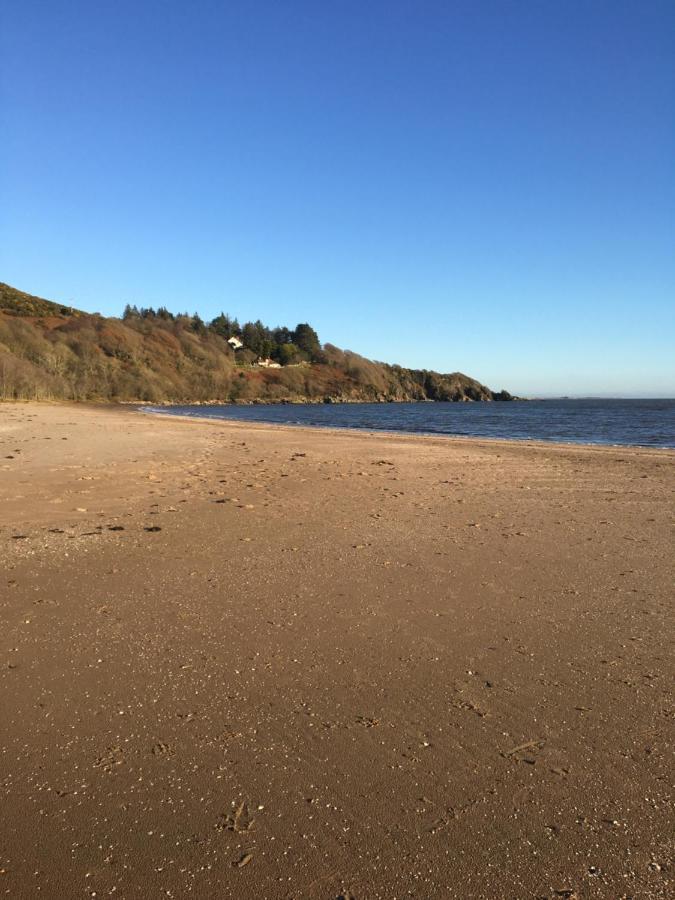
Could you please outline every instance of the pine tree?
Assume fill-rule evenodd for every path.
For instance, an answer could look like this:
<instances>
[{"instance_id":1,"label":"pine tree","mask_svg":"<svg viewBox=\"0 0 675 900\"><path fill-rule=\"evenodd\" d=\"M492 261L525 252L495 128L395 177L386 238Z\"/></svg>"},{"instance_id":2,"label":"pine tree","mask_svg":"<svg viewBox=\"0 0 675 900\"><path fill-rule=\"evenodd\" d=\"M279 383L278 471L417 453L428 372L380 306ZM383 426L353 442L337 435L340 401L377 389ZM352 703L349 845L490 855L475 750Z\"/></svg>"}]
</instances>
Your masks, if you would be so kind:
<instances>
[{"instance_id":1,"label":"pine tree","mask_svg":"<svg viewBox=\"0 0 675 900\"><path fill-rule=\"evenodd\" d=\"M312 359L318 355L321 348L317 332L308 323L301 323L297 325L293 335L293 342L300 350L305 352Z\"/></svg>"}]
</instances>

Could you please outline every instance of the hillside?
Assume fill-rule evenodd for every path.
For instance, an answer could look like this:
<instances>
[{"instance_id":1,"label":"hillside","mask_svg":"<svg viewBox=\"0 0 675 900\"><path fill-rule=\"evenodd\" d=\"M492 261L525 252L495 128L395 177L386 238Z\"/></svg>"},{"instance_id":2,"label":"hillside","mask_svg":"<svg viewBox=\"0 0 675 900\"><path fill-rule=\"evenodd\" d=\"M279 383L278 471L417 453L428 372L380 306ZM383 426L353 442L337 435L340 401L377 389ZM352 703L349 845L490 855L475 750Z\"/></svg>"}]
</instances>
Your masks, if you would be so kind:
<instances>
[{"instance_id":1,"label":"hillside","mask_svg":"<svg viewBox=\"0 0 675 900\"><path fill-rule=\"evenodd\" d=\"M312 401L316 402L509 400L508 392L495 392L461 373L443 374L374 362L328 344L321 345L313 329L304 322L292 330L284 327L269 329L260 322L243 324L222 314L207 324L196 314L175 316L162 307L158 310L127 307L121 319L90 314L25 293L0 282L0 399L54 399L161 402L245 401ZM235 335L242 346L235 350L227 342ZM267 367L259 365L260 358L268 360Z\"/></svg>"},{"instance_id":2,"label":"hillside","mask_svg":"<svg viewBox=\"0 0 675 900\"><path fill-rule=\"evenodd\" d=\"M71 307L31 295L0 282L0 311L20 316L33 317L55 316L61 318L70 316L75 317L81 316L86 314Z\"/></svg>"}]
</instances>

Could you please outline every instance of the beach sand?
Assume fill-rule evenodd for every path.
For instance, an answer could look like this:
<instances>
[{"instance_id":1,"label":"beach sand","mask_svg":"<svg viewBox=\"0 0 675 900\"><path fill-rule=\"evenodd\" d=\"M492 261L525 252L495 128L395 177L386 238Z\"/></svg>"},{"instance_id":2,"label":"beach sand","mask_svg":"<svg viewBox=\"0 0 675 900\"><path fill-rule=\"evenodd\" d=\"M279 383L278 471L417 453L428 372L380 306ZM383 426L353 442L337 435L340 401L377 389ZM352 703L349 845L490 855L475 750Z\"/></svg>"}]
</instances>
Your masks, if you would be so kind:
<instances>
[{"instance_id":1,"label":"beach sand","mask_svg":"<svg viewBox=\"0 0 675 900\"><path fill-rule=\"evenodd\" d=\"M672 589L674 452L391 436L154 417L130 409L72 405L0 404L0 892L16 897L387 898L672 897Z\"/></svg>"}]
</instances>

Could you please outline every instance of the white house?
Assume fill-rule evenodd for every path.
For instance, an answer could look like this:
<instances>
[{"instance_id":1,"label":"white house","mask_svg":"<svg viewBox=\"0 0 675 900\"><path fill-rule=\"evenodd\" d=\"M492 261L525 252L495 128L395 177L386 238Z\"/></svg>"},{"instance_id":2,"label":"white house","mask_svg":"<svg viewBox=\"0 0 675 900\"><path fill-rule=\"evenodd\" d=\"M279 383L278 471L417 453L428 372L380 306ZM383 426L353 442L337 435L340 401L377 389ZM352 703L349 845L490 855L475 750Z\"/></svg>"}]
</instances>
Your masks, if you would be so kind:
<instances>
[{"instance_id":1,"label":"white house","mask_svg":"<svg viewBox=\"0 0 675 900\"><path fill-rule=\"evenodd\" d=\"M237 337L233 335L229 338L228 338L227 342L235 351L243 347L243 342Z\"/></svg>"},{"instance_id":2,"label":"white house","mask_svg":"<svg viewBox=\"0 0 675 900\"><path fill-rule=\"evenodd\" d=\"M256 361L255 365L259 367L270 368L282 368L281 364L278 363L269 358L260 358Z\"/></svg>"}]
</instances>

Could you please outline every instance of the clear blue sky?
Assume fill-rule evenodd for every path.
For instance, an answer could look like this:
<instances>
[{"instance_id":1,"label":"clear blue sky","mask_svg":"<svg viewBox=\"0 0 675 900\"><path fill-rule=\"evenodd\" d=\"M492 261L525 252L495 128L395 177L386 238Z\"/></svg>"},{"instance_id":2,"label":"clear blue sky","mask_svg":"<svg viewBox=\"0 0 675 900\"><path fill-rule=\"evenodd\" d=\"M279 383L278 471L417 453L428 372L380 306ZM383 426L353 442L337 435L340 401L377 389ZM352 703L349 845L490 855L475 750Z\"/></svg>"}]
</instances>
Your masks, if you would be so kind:
<instances>
[{"instance_id":1,"label":"clear blue sky","mask_svg":"<svg viewBox=\"0 0 675 900\"><path fill-rule=\"evenodd\" d=\"M206 319L221 311L284 325L309 320L323 339L378 359L446 371L462 370L493 386L525 394L595 394L675 396L675 4L670 0L408 0L171 2L3 0L0 25L0 279L32 293L117 315L126 302L198 311Z\"/></svg>"}]
</instances>

